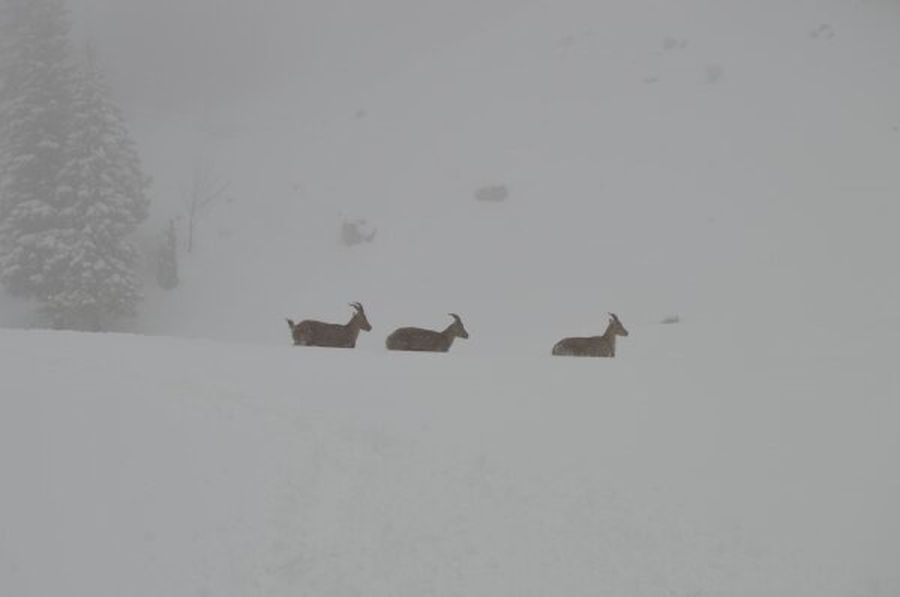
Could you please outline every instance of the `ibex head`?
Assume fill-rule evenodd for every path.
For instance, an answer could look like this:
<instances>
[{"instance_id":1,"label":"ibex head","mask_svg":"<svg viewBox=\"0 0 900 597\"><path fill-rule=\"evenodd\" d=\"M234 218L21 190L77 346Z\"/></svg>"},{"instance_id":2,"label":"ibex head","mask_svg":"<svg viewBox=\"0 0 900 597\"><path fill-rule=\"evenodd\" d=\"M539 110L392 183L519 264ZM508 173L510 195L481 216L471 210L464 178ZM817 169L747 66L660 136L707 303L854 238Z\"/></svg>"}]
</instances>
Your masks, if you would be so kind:
<instances>
[{"instance_id":1,"label":"ibex head","mask_svg":"<svg viewBox=\"0 0 900 597\"><path fill-rule=\"evenodd\" d=\"M355 312L351 322L355 324L360 329L367 332L372 330L372 327L367 319L362 305L358 302L354 302L349 305L354 308Z\"/></svg>"},{"instance_id":2,"label":"ibex head","mask_svg":"<svg viewBox=\"0 0 900 597\"><path fill-rule=\"evenodd\" d=\"M610 317L610 326L614 335L623 336L627 336L630 334L627 330L622 324L618 318L614 313L609 313Z\"/></svg>"},{"instance_id":3,"label":"ibex head","mask_svg":"<svg viewBox=\"0 0 900 597\"><path fill-rule=\"evenodd\" d=\"M450 326L450 330L458 337L465 339L469 339L469 335L464 327L462 322L460 318L457 314L451 313L449 315L454 319L454 323Z\"/></svg>"}]
</instances>

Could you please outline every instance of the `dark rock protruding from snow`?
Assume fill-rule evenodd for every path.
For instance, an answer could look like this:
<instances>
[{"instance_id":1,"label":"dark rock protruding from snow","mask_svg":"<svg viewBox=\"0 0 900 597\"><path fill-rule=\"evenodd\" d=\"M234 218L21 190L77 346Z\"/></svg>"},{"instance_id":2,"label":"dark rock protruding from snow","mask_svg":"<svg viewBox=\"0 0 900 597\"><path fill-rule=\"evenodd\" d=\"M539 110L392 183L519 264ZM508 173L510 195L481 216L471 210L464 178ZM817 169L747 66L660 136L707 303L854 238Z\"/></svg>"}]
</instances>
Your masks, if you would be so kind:
<instances>
[{"instance_id":1,"label":"dark rock protruding from snow","mask_svg":"<svg viewBox=\"0 0 900 597\"><path fill-rule=\"evenodd\" d=\"M497 185L491 185L482 187L477 190L474 197L479 201L486 202L501 202L506 200L509 196L509 190L507 186L502 184Z\"/></svg>"}]
</instances>

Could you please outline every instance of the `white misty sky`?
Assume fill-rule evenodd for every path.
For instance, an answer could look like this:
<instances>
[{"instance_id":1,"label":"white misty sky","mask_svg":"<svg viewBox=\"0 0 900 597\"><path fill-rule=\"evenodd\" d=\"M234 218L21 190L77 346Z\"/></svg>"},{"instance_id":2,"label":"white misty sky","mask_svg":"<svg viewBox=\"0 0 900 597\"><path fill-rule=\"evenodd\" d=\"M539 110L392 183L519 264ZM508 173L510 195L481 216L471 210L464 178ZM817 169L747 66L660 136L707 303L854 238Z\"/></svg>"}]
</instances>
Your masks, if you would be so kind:
<instances>
[{"instance_id":1,"label":"white misty sky","mask_svg":"<svg viewBox=\"0 0 900 597\"><path fill-rule=\"evenodd\" d=\"M147 109L184 111L258 94L275 88L325 84L341 89L346 78L378 77L429 48L444 46L536 2L531 0L384 0L363 3L356 0L268 0L264 2L209 0L68 0L79 35L94 39L124 101Z\"/></svg>"}]
</instances>

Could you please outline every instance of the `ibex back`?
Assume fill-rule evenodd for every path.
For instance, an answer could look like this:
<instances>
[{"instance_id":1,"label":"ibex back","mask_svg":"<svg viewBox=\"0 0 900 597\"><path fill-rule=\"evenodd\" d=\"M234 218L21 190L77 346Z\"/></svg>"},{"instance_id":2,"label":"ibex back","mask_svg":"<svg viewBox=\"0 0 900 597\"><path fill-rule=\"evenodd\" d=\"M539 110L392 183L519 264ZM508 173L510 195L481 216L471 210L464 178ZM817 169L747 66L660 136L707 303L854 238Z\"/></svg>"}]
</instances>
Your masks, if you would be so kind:
<instances>
[{"instance_id":1,"label":"ibex back","mask_svg":"<svg viewBox=\"0 0 900 597\"><path fill-rule=\"evenodd\" d=\"M605 333L601 336L583 337L572 337L561 340L555 344L552 351L552 355L563 356L608 357L615 357L616 336L628 336L628 332L615 314L610 313L610 319Z\"/></svg>"},{"instance_id":2,"label":"ibex back","mask_svg":"<svg viewBox=\"0 0 900 597\"><path fill-rule=\"evenodd\" d=\"M386 346L388 350L442 352L448 352L455 338L459 337L465 339L469 337L459 316L451 312L450 316L455 320L442 332L414 327L403 327L396 330L389 335L386 340Z\"/></svg>"},{"instance_id":3,"label":"ibex back","mask_svg":"<svg viewBox=\"0 0 900 597\"><path fill-rule=\"evenodd\" d=\"M287 319L288 324L291 329L294 345L303 346L312 346L346 348L354 348L360 330L370 332L372 328L367 319L361 303L351 303L350 306L354 308L354 314L347 324L337 324L311 320L305 320L295 324L292 320Z\"/></svg>"}]
</instances>

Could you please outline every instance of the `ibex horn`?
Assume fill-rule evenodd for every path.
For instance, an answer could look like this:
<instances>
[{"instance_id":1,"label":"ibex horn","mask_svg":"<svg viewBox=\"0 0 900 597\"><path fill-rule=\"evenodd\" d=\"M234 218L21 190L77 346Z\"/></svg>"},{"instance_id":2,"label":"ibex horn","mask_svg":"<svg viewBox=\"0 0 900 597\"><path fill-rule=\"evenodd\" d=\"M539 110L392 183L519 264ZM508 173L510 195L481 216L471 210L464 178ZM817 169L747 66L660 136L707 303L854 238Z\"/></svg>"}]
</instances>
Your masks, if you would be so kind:
<instances>
[{"instance_id":1,"label":"ibex horn","mask_svg":"<svg viewBox=\"0 0 900 597\"><path fill-rule=\"evenodd\" d=\"M457 314L453 313L449 313L450 316L457 320L460 320L460 318Z\"/></svg>"},{"instance_id":2,"label":"ibex horn","mask_svg":"<svg viewBox=\"0 0 900 597\"><path fill-rule=\"evenodd\" d=\"M361 304L357 302L349 303L349 305L355 309L360 310L360 311L364 309L363 308Z\"/></svg>"}]
</instances>

